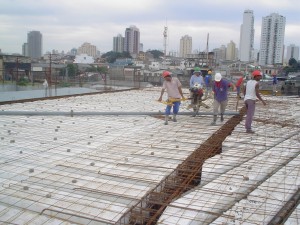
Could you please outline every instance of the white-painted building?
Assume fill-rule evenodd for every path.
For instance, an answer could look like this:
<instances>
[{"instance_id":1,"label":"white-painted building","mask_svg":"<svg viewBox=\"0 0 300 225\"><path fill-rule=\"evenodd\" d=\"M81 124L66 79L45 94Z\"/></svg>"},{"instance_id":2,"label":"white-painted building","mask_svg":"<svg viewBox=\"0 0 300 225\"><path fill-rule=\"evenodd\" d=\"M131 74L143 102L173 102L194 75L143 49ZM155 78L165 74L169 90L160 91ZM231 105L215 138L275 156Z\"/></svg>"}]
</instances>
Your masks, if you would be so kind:
<instances>
[{"instance_id":1,"label":"white-painted building","mask_svg":"<svg viewBox=\"0 0 300 225\"><path fill-rule=\"evenodd\" d=\"M75 60L74 58L74 63L76 63L89 64L94 63L94 59L93 57L86 54L79 54L81 55L76 55Z\"/></svg>"},{"instance_id":2,"label":"white-painted building","mask_svg":"<svg viewBox=\"0 0 300 225\"><path fill-rule=\"evenodd\" d=\"M180 40L180 50L179 57L182 57L184 58L188 55L186 54L191 54L192 52L192 37L191 37L187 35L183 36Z\"/></svg>"},{"instance_id":3,"label":"white-painted building","mask_svg":"<svg viewBox=\"0 0 300 225\"><path fill-rule=\"evenodd\" d=\"M281 64L283 63L284 47L284 41L285 29L286 17L282 16L277 13L272 13L270 16L263 17L262 21L261 34L260 48L259 61L259 65L270 65Z\"/></svg>"},{"instance_id":4,"label":"white-painted building","mask_svg":"<svg viewBox=\"0 0 300 225\"><path fill-rule=\"evenodd\" d=\"M254 18L253 11L251 10L245 10L243 16L243 24L241 25L240 32L240 40L239 53L239 57L240 61L244 62L248 62L252 60L254 58L250 57L252 56L254 40L254 31L255 33L254 26Z\"/></svg>"}]
</instances>

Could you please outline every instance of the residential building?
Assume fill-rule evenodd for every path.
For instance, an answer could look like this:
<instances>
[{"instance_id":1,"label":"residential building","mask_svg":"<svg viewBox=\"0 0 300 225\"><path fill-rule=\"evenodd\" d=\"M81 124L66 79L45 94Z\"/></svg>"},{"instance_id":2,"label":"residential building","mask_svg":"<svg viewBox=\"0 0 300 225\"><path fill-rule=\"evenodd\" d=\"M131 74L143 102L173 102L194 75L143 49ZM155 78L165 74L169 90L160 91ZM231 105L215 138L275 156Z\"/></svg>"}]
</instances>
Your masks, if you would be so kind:
<instances>
[{"instance_id":1,"label":"residential building","mask_svg":"<svg viewBox=\"0 0 300 225\"><path fill-rule=\"evenodd\" d=\"M261 36L260 48L259 61L259 65L268 65L283 64L284 42L285 25L286 21L285 17L280 15L276 13L273 13L268 16L264 17L263 17L262 21Z\"/></svg>"},{"instance_id":2,"label":"residential building","mask_svg":"<svg viewBox=\"0 0 300 225\"><path fill-rule=\"evenodd\" d=\"M192 37L191 37L187 35L183 36L180 40L180 50L179 57L182 57L184 58L188 55L186 54L191 54L192 52Z\"/></svg>"},{"instance_id":3,"label":"residential building","mask_svg":"<svg viewBox=\"0 0 300 225\"><path fill-rule=\"evenodd\" d=\"M93 57L88 55L89 54L77 54L75 58L73 63L89 64L94 63L94 59Z\"/></svg>"},{"instance_id":4,"label":"residential building","mask_svg":"<svg viewBox=\"0 0 300 225\"><path fill-rule=\"evenodd\" d=\"M27 35L28 52L28 56L35 59L40 58L42 55L42 33L41 35L40 31L30 31Z\"/></svg>"},{"instance_id":5,"label":"residential building","mask_svg":"<svg viewBox=\"0 0 300 225\"><path fill-rule=\"evenodd\" d=\"M22 55L24 56L28 56L28 43L24 43L22 46Z\"/></svg>"},{"instance_id":6,"label":"residential building","mask_svg":"<svg viewBox=\"0 0 300 225\"><path fill-rule=\"evenodd\" d=\"M236 58L236 45L231 39L230 43L227 44L226 53L226 60L236 60L237 56Z\"/></svg>"},{"instance_id":7,"label":"residential building","mask_svg":"<svg viewBox=\"0 0 300 225\"><path fill-rule=\"evenodd\" d=\"M113 37L113 50L114 52L118 52L122 53L124 50L124 37L120 34L119 34L115 37Z\"/></svg>"},{"instance_id":8,"label":"residential building","mask_svg":"<svg viewBox=\"0 0 300 225\"><path fill-rule=\"evenodd\" d=\"M144 43L140 43L139 51L141 51L139 52L143 51L143 47L144 49L143 44Z\"/></svg>"},{"instance_id":9,"label":"residential building","mask_svg":"<svg viewBox=\"0 0 300 225\"><path fill-rule=\"evenodd\" d=\"M294 45L296 44L292 44L288 46L287 45L287 50L286 61L288 64L289 59L294 58L297 62L299 59L299 46Z\"/></svg>"},{"instance_id":10,"label":"residential building","mask_svg":"<svg viewBox=\"0 0 300 225\"><path fill-rule=\"evenodd\" d=\"M253 11L251 10L245 10L243 16L243 24L241 25L240 32L240 40L239 53L239 57L240 61L247 62L251 61L253 60L252 55L253 55L254 35L255 30L254 29L254 18Z\"/></svg>"},{"instance_id":11,"label":"residential building","mask_svg":"<svg viewBox=\"0 0 300 225\"><path fill-rule=\"evenodd\" d=\"M226 49L225 45L223 45L219 48L213 49L214 55L216 62L216 64L220 64L222 61L226 60Z\"/></svg>"},{"instance_id":12,"label":"residential building","mask_svg":"<svg viewBox=\"0 0 300 225\"><path fill-rule=\"evenodd\" d=\"M95 58L97 55L97 50L96 46L92 45L89 43L86 42L82 44L83 45L79 47L77 53L78 55L83 54L88 54L86 55L91 56Z\"/></svg>"},{"instance_id":13,"label":"residential building","mask_svg":"<svg viewBox=\"0 0 300 225\"><path fill-rule=\"evenodd\" d=\"M126 28L125 33L124 50L130 53L132 57L136 57L138 55L140 46L140 32L138 28L135 26L133 25L128 28Z\"/></svg>"}]
</instances>

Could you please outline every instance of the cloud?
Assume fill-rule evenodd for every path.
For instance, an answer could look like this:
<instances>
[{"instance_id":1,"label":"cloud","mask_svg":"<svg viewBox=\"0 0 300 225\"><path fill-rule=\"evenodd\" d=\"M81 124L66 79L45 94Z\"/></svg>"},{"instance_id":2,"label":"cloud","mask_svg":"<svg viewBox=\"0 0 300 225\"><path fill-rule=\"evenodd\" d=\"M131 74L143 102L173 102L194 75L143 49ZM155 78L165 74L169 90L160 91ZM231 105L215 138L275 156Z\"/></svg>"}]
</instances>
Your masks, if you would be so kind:
<instances>
[{"instance_id":1,"label":"cloud","mask_svg":"<svg viewBox=\"0 0 300 225\"><path fill-rule=\"evenodd\" d=\"M131 25L135 25L141 30L141 41L144 45L144 50L151 49L163 49L163 30L166 23L169 29L168 42L168 49L176 51L179 47L180 38L186 34L192 37L194 49L205 50L207 34L210 34L209 49L225 45L232 40L239 46L240 26L243 19L243 13L245 9L253 10L255 19L255 46L259 48L261 19L274 11L287 18L285 43L294 43L299 46L299 25L298 0L253 0L249 1L231 0L191 0L184 2L180 0L114 0L110 1L104 0L50 0L1 0L0 15L0 47L4 53L21 52L21 45L27 41L27 33L32 30L39 30L43 35L44 51L50 51L54 49L68 51L74 47L78 47L85 42L89 42L94 45L102 52L112 50L113 37L121 33L124 37L125 29Z\"/></svg>"}]
</instances>

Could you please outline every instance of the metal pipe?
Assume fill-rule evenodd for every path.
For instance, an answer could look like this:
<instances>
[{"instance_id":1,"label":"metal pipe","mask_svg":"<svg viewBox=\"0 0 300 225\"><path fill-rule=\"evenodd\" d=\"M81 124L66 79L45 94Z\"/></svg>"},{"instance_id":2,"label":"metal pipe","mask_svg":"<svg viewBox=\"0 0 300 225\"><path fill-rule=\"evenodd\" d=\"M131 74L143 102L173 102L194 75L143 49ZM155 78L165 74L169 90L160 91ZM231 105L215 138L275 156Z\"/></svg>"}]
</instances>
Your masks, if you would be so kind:
<instances>
[{"instance_id":1,"label":"metal pipe","mask_svg":"<svg viewBox=\"0 0 300 225\"><path fill-rule=\"evenodd\" d=\"M291 197L281 209L273 218L268 224L269 225L280 225L285 223L288 218L292 213L297 206L299 205L300 201L300 188L298 188L297 192Z\"/></svg>"},{"instance_id":2,"label":"metal pipe","mask_svg":"<svg viewBox=\"0 0 300 225\"><path fill-rule=\"evenodd\" d=\"M72 116L70 117L77 116L100 116L98 115L107 116L118 116L143 115L147 115L151 116L158 115L165 115L165 112L160 112L162 111L156 112L106 112L90 111L82 112L78 111L78 113L72 110L70 111L60 112L40 111L0 111L0 115L17 116ZM216 115L212 112L198 112L197 114L198 116L205 115ZM233 112L230 111L223 113L223 115L239 115L239 112ZM178 115L190 115L190 116L194 115L194 112L179 112Z\"/></svg>"},{"instance_id":3,"label":"metal pipe","mask_svg":"<svg viewBox=\"0 0 300 225\"><path fill-rule=\"evenodd\" d=\"M78 215L78 213L77 212L71 213L60 210L50 209L51 208L47 208L43 209L40 213L40 215L44 214L45 211L56 212L58 214L63 214L76 217L85 219L98 222L109 224L113 225L115 223L111 222L110 222L106 220L100 220L96 218L87 217L87 216ZM55 217L58 218L60 217Z\"/></svg>"}]
</instances>

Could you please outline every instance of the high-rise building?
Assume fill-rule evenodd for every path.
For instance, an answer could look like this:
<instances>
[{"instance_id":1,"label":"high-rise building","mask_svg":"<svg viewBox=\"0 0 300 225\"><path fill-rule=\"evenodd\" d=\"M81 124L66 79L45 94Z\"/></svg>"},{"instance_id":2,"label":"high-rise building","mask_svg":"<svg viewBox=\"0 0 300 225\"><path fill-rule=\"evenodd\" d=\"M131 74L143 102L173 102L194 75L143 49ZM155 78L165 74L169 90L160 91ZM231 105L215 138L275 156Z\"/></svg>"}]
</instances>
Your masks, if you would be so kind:
<instances>
[{"instance_id":1,"label":"high-rise building","mask_svg":"<svg viewBox=\"0 0 300 225\"><path fill-rule=\"evenodd\" d=\"M78 55L83 54L87 54L89 56L96 57L97 55L97 50L96 46L92 45L89 43L86 42L84 43L78 48L77 53Z\"/></svg>"},{"instance_id":2,"label":"high-rise building","mask_svg":"<svg viewBox=\"0 0 300 225\"><path fill-rule=\"evenodd\" d=\"M30 31L27 35L28 52L28 56L36 59L41 57L42 55L42 33L41 35L40 31Z\"/></svg>"},{"instance_id":3,"label":"high-rise building","mask_svg":"<svg viewBox=\"0 0 300 225\"><path fill-rule=\"evenodd\" d=\"M264 16L262 20L261 37L260 46L259 61L259 65L268 65L283 64L284 44L285 25L286 21L285 17L282 16L276 13L272 13L271 15L265 17Z\"/></svg>"},{"instance_id":4,"label":"high-rise building","mask_svg":"<svg viewBox=\"0 0 300 225\"><path fill-rule=\"evenodd\" d=\"M252 60L254 40L254 18L253 11L251 10L245 10L243 16L243 24L241 25L240 32L240 40L239 53L239 57L240 61L247 62L251 61Z\"/></svg>"},{"instance_id":5,"label":"high-rise building","mask_svg":"<svg viewBox=\"0 0 300 225\"><path fill-rule=\"evenodd\" d=\"M126 28L125 33L124 50L124 51L128 52L133 56L137 57L138 53L139 53L140 41L140 33L139 29L135 26L134 27L133 25L128 28Z\"/></svg>"},{"instance_id":6,"label":"high-rise building","mask_svg":"<svg viewBox=\"0 0 300 225\"><path fill-rule=\"evenodd\" d=\"M299 46L297 46L293 44L292 44L288 46L287 47L287 51L286 60L287 64L291 58L294 58L297 62L299 59Z\"/></svg>"},{"instance_id":7,"label":"high-rise building","mask_svg":"<svg viewBox=\"0 0 300 225\"><path fill-rule=\"evenodd\" d=\"M179 56L184 58L188 55L186 54L191 54L192 52L192 37L191 37L187 35L183 36L180 40L180 47Z\"/></svg>"},{"instance_id":8,"label":"high-rise building","mask_svg":"<svg viewBox=\"0 0 300 225\"><path fill-rule=\"evenodd\" d=\"M118 52L122 53L124 50L124 36L123 38L121 34L119 34L115 37L113 37L113 50L114 52Z\"/></svg>"},{"instance_id":9,"label":"high-rise building","mask_svg":"<svg viewBox=\"0 0 300 225\"><path fill-rule=\"evenodd\" d=\"M214 56L216 61L216 64L218 64L225 60L226 60L226 49L225 45L223 45L219 48L217 48L213 49Z\"/></svg>"},{"instance_id":10,"label":"high-rise building","mask_svg":"<svg viewBox=\"0 0 300 225\"><path fill-rule=\"evenodd\" d=\"M22 46L22 55L24 56L28 56L28 44L26 43L25 42Z\"/></svg>"},{"instance_id":11,"label":"high-rise building","mask_svg":"<svg viewBox=\"0 0 300 225\"><path fill-rule=\"evenodd\" d=\"M231 42L227 44L226 53L226 60L236 60L236 45L231 39Z\"/></svg>"}]
</instances>

